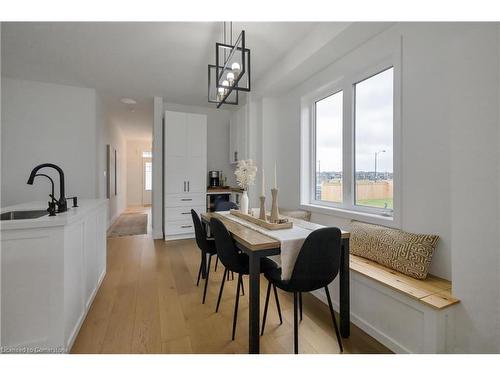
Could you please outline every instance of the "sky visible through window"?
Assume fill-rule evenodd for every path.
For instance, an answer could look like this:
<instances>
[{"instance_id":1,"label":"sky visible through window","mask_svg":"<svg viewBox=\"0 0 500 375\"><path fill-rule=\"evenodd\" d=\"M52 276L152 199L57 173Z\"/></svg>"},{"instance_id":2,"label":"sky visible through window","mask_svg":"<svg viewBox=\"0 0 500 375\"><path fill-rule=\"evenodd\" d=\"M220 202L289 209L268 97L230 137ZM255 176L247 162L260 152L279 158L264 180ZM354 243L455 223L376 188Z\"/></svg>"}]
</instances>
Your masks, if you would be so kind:
<instances>
[{"instance_id":1,"label":"sky visible through window","mask_svg":"<svg viewBox=\"0 0 500 375\"><path fill-rule=\"evenodd\" d=\"M355 127L356 171L374 171L375 163L375 154L377 151L377 172L383 172L393 173L393 68L390 68L357 84L355 88Z\"/></svg>"},{"instance_id":2,"label":"sky visible through window","mask_svg":"<svg viewBox=\"0 0 500 375\"><path fill-rule=\"evenodd\" d=\"M374 155L376 151L387 150L377 156L377 171L393 173L392 137L393 127L393 69L391 68L357 84L356 86L356 171L374 172ZM342 93L340 92L322 100L316 103L316 121L317 127L316 148L317 161L322 172L342 172L342 126L337 126L342 123Z\"/></svg>"}]
</instances>

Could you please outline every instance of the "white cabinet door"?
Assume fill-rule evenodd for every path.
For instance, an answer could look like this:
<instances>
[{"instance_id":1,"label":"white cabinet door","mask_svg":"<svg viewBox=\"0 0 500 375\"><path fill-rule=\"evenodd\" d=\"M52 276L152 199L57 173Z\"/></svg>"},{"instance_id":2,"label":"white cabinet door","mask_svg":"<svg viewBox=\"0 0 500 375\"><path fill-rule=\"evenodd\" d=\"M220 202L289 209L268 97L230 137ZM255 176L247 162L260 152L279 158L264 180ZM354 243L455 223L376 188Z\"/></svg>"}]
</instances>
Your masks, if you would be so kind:
<instances>
[{"instance_id":1,"label":"white cabinet door","mask_svg":"<svg viewBox=\"0 0 500 375\"><path fill-rule=\"evenodd\" d=\"M236 163L240 160L243 160L247 158L247 125L246 106L244 106L237 111L233 113L230 120L230 132L229 136L230 140L229 151L229 158L231 164Z\"/></svg>"},{"instance_id":2,"label":"white cabinet door","mask_svg":"<svg viewBox=\"0 0 500 375\"><path fill-rule=\"evenodd\" d=\"M247 159L247 146L246 148L247 140L247 127L246 104L238 112L238 124L237 139L237 143L238 159L241 160Z\"/></svg>"},{"instance_id":3,"label":"white cabinet door","mask_svg":"<svg viewBox=\"0 0 500 375\"><path fill-rule=\"evenodd\" d=\"M165 149L165 188L165 193L170 194L183 193L187 191L186 167L188 159L188 136L187 113L165 111L165 137L164 141Z\"/></svg>"},{"instance_id":4,"label":"white cabinet door","mask_svg":"<svg viewBox=\"0 0 500 375\"><path fill-rule=\"evenodd\" d=\"M188 182L187 193L204 193L206 190L207 182L206 169L207 147L207 121L205 115L193 114L187 114L188 134L188 155L186 169L186 178Z\"/></svg>"}]
</instances>

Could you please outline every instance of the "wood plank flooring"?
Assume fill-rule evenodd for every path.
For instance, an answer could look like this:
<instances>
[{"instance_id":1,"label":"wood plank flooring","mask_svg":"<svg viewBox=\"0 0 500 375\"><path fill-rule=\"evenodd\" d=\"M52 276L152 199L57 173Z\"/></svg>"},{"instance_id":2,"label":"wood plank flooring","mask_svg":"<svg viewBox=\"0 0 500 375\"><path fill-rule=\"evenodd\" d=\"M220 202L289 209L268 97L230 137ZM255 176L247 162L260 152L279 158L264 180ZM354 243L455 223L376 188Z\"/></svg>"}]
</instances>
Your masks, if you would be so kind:
<instances>
[{"instance_id":1,"label":"wood plank flooring","mask_svg":"<svg viewBox=\"0 0 500 375\"><path fill-rule=\"evenodd\" d=\"M248 294L240 298L236 337L235 341L231 340L232 321L237 280L226 282L219 312L215 314L215 306L223 270L221 263L214 273L215 256L213 260L206 303L201 305L203 286L196 287L195 283L201 255L194 240L171 241L153 240L150 234L108 239L107 273L72 348L72 353L246 353L248 345ZM339 353L327 305L310 295L304 295L304 318L299 327L299 353ZM270 303L265 335L261 337L261 353L293 353L293 299L286 293L279 291L284 323L280 326L273 298ZM344 339L345 353L391 353L388 349L352 324L350 339ZM264 300L267 282L262 278L261 287L262 309ZM248 291L248 280L245 276L245 291Z\"/></svg>"}]
</instances>

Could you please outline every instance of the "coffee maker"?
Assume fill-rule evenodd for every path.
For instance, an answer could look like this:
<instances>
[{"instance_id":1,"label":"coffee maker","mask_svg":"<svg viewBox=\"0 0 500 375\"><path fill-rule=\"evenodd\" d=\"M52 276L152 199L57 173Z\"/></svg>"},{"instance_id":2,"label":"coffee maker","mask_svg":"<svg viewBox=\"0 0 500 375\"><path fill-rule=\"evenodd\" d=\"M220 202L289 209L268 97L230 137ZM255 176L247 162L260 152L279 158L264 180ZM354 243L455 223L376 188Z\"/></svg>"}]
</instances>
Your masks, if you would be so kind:
<instances>
[{"instance_id":1,"label":"coffee maker","mask_svg":"<svg viewBox=\"0 0 500 375\"><path fill-rule=\"evenodd\" d=\"M220 184L220 172L218 171L209 171L209 186L212 187L218 187Z\"/></svg>"}]
</instances>

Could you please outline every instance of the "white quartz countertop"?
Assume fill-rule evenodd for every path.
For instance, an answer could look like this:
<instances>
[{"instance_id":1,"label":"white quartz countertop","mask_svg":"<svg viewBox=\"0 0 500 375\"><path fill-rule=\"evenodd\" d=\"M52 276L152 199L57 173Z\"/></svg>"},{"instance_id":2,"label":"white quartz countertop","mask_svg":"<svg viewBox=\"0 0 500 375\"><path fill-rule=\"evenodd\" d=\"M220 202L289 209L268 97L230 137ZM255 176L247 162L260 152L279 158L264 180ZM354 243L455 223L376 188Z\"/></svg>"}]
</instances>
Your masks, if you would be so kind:
<instances>
[{"instance_id":1,"label":"white quartz countertop","mask_svg":"<svg viewBox=\"0 0 500 375\"><path fill-rule=\"evenodd\" d=\"M6 230L21 229L38 228L58 226L63 226L78 220L84 216L89 212L103 205L107 205L107 199L78 199L78 207L73 208L71 198L68 202L68 210L63 213L57 213L56 216L48 216L48 214L38 218L30 219L4 220L0 222L0 228L2 231ZM47 201L35 201L1 208L1 213L12 211L37 210L46 210L48 206Z\"/></svg>"}]
</instances>

